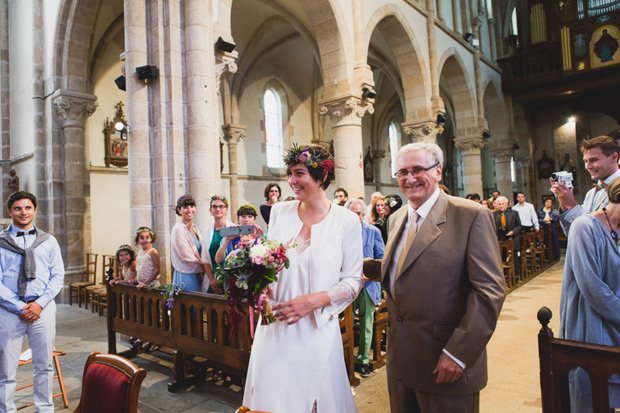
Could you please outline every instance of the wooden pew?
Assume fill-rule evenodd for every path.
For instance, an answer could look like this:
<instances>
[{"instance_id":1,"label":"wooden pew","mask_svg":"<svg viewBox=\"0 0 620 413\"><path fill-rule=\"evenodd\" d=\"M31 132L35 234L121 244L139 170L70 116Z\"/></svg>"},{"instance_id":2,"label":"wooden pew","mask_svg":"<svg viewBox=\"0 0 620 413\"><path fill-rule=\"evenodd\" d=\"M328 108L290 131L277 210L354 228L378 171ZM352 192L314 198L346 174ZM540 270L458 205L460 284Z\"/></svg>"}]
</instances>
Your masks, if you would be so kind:
<instances>
[{"instance_id":1,"label":"wooden pew","mask_svg":"<svg viewBox=\"0 0 620 413\"><path fill-rule=\"evenodd\" d=\"M505 281L508 289L511 289L515 287L517 280L516 281L515 264L516 254L514 248L513 240L511 239L505 241L498 241L498 245L502 262L502 266L504 271Z\"/></svg>"},{"instance_id":2,"label":"wooden pew","mask_svg":"<svg viewBox=\"0 0 620 413\"><path fill-rule=\"evenodd\" d=\"M116 332L135 337L175 350L173 382L168 384L168 390L173 391L203 379L200 375L188 376L185 371L185 359L194 355L207 359L208 366L242 377L246 376L249 361L251 346L249 319L245 319L232 337L228 336L230 331L226 311L226 301L223 296L184 291L175 296L172 309L167 308L161 290L147 289L138 290L135 285L108 285L107 295L108 305L107 317L108 337L108 352L116 355ZM359 383L353 372L353 342L352 307L348 306L340 323L345 351L345 361L349 364L347 370L351 384ZM137 353L133 349L122 354L129 357Z\"/></svg>"},{"instance_id":3,"label":"wooden pew","mask_svg":"<svg viewBox=\"0 0 620 413\"><path fill-rule=\"evenodd\" d=\"M569 371L575 367L582 367L589 375L592 385L593 412L603 412L610 413L607 381L612 374L620 373L620 348L559 339L554 338L553 331L547 326L552 316L551 310L546 307L542 307L537 314L542 327L538 335L540 367L540 377L543 413L557 413L570 411L568 376Z\"/></svg>"}]
</instances>

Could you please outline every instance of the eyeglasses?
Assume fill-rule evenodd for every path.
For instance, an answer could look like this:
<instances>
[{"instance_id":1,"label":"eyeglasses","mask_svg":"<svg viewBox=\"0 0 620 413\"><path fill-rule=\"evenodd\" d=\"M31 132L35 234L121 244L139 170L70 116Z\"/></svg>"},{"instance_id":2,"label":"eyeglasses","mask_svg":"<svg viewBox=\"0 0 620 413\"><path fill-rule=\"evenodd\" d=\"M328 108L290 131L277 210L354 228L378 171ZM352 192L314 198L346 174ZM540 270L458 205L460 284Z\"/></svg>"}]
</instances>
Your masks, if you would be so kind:
<instances>
[{"instance_id":1,"label":"eyeglasses","mask_svg":"<svg viewBox=\"0 0 620 413\"><path fill-rule=\"evenodd\" d=\"M425 173L431 169L439 165L439 163L430 166L426 168L415 168L411 170L409 170L403 169L396 172L396 176L400 179L404 178L406 179L410 173L414 178L419 178Z\"/></svg>"},{"instance_id":2,"label":"eyeglasses","mask_svg":"<svg viewBox=\"0 0 620 413\"><path fill-rule=\"evenodd\" d=\"M225 205L212 205L211 208L214 209L224 209L228 207Z\"/></svg>"}]
</instances>

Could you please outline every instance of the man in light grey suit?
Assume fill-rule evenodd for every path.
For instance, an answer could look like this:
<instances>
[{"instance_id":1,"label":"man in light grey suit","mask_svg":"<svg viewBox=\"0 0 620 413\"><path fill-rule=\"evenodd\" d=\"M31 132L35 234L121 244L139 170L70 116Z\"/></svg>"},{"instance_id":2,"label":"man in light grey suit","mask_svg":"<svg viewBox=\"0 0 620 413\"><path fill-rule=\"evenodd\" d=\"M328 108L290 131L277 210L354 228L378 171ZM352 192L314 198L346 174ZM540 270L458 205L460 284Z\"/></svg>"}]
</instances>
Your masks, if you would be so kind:
<instances>
[{"instance_id":1,"label":"man in light grey suit","mask_svg":"<svg viewBox=\"0 0 620 413\"><path fill-rule=\"evenodd\" d=\"M409 202L407 208L402 208L390 217L388 222L389 236L383 260L366 259L363 273L369 278L381 279L386 292L388 311L387 370L391 412L477 412L479 408L479 393L487 382L486 345L494 330L505 296L505 284L491 211L479 204L448 195L438 189L442 174L443 155L438 145L427 143L413 143L402 147L397 156L397 175L400 187Z\"/></svg>"},{"instance_id":2,"label":"man in light grey suit","mask_svg":"<svg viewBox=\"0 0 620 413\"><path fill-rule=\"evenodd\" d=\"M581 147L586 170L590 173L592 180L598 181L597 185L588 191L585 197L583 205L577 205L573 193L573 188L568 189L565 184L551 181L551 190L557 198L562 212L559 217L561 226L567 236L571 223L580 216L586 213L603 209L609 202L606 187L615 179L620 176L620 170L618 164L620 153L620 145L612 138L608 136L600 136L589 140L584 140Z\"/></svg>"}]
</instances>

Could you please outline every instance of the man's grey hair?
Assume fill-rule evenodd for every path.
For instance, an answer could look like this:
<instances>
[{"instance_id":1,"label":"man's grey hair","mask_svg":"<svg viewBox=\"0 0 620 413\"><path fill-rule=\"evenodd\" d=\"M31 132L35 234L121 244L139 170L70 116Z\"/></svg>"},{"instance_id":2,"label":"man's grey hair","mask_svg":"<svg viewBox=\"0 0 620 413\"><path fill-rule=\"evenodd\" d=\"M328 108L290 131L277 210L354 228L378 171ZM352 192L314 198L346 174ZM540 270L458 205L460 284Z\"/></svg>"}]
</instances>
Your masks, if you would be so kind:
<instances>
[{"instance_id":1,"label":"man's grey hair","mask_svg":"<svg viewBox=\"0 0 620 413\"><path fill-rule=\"evenodd\" d=\"M509 203L509 201L507 197L505 196L501 195L496 198L496 201L505 201L508 205Z\"/></svg>"},{"instance_id":2,"label":"man's grey hair","mask_svg":"<svg viewBox=\"0 0 620 413\"><path fill-rule=\"evenodd\" d=\"M361 206L362 208L362 213L364 213L365 215L366 206L364 202L362 200L358 199L351 199L345 204L345 208L346 208L350 210L352 205L357 204Z\"/></svg>"},{"instance_id":3,"label":"man's grey hair","mask_svg":"<svg viewBox=\"0 0 620 413\"><path fill-rule=\"evenodd\" d=\"M419 150L423 150L426 151L429 166L437 163L443 165L443 153L441 149L437 144L433 143L415 142L402 146L398 152L396 156L396 164L398 169L400 158L407 153Z\"/></svg>"}]
</instances>

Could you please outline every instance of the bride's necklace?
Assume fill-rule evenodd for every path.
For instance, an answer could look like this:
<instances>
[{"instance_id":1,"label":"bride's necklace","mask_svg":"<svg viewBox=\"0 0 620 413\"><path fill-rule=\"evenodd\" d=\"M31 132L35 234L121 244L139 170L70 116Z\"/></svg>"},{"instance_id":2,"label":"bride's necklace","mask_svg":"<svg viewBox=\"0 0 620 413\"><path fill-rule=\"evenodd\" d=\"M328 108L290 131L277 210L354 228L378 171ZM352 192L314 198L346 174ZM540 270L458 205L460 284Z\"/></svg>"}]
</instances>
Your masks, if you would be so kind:
<instances>
[{"instance_id":1,"label":"bride's necklace","mask_svg":"<svg viewBox=\"0 0 620 413\"><path fill-rule=\"evenodd\" d=\"M614 241L615 241L616 245L618 245L618 238L619 240L618 233L615 231L614 231L605 208L602 208L603 211L605 215L607 221L611 230L611 236Z\"/></svg>"}]
</instances>

